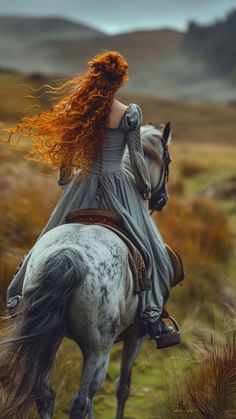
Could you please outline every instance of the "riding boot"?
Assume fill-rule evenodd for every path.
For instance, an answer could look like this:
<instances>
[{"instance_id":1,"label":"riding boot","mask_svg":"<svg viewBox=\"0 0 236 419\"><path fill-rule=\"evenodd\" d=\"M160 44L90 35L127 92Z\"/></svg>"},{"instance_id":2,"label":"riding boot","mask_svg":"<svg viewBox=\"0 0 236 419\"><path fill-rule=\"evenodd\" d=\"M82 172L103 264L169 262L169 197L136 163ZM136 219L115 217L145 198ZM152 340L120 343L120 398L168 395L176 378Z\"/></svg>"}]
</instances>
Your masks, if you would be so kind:
<instances>
[{"instance_id":1,"label":"riding boot","mask_svg":"<svg viewBox=\"0 0 236 419\"><path fill-rule=\"evenodd\" d=\"M162 318L157 321L153 322L150 322L152 321L147 322L147 328L149 335L151 339L155 339L155 338L160 336L161 335L170 333L174 331L174 329L172 326L168 326L165 322L163 318Z\"/></svg>"},{"instance_id":2,"label":"riding boot","mask_svg":"<svg viewBox=\"0 0 236 419\"><path fill-rule=\"evenodd\" d=\"M141 305L141 311L140 318L142 322L146 325L147 333L149 334L150 338L155 340L157 348L160 349L176 345L180 343L180 332L179 325L173 317L169 316L167 317L174 323L174 328L166 324L163 318L163 308L165 303L167 299L167 294L163 296L159 293L159 299L157 299L154 290L148 290L141 293L140 297Z\"/></svg>"}]
</instances>

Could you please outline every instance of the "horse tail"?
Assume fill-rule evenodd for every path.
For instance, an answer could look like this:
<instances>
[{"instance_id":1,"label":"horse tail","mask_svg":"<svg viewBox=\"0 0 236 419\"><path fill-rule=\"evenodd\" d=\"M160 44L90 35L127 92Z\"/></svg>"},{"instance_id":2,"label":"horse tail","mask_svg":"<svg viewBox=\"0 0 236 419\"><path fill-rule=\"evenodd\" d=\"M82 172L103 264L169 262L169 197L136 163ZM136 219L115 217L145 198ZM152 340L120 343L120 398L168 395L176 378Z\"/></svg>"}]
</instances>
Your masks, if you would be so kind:
<instances>
[{"instance_id":1,"label":"horse tail","mask_svg":"<svg viewBox=\"0 0 236 419\"><path fill-rule=\"evenodd\" d=\"M75 290L81 283L86 274L84 261L81 253L69 247L52 252L42 264L42 268L38 271L36 280L30 289L26 291L19 305L16 316L11 326L7 328L4 341L0 345L0 382L6 396L1 409L0 418L24 418L28 417L33 402L47 396L46 389L44 395L45 381L50 373L55 355L67 329L69 302Z\"/></svg>"}]
</instances>

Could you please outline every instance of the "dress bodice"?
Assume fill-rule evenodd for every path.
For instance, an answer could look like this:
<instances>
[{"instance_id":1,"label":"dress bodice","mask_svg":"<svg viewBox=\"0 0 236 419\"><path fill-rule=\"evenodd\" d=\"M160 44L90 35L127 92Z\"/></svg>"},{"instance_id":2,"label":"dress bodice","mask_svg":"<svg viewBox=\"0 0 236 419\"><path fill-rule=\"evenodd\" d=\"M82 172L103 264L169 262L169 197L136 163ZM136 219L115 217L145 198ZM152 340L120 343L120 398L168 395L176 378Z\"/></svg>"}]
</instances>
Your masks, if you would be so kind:
<instances>
[{"instance_id":1,"label":"dress bodice","mask_svg":"<svg viewBox=\"0 0 236 419\"><path fill-rule=\"evenodd\" d=\"M123 115L118 128L107 128L107 133L102 148L94 157L90 167L90 175L99 175L112 173L124 169L123 161L122 161L127 145L129 153L131 165L137 187L145 200L151 197L151 184L148 170L143 151L140 131L140 127L142 122L142 112L139 106L134 103L130 103L126 109ZM59 184L63 186L69 182L71 177L70 173L67 173L66 169L61 168L59 176Z\"/></svg>"},{"instance_id":2,"label":"dress bodice","mask_svg":"<svg viewBox=\"0 0 236 419\"><path fill-rule=\"evenodd\" d=\"M126 146L126 142L125 133L124 133L117 129L107 129L107 134L102 148L100 152L96 154L91 166L90 171L92 173L100 174L120 170L124 167L122 161L124 154Z\"/></svg>"}]
</instances>

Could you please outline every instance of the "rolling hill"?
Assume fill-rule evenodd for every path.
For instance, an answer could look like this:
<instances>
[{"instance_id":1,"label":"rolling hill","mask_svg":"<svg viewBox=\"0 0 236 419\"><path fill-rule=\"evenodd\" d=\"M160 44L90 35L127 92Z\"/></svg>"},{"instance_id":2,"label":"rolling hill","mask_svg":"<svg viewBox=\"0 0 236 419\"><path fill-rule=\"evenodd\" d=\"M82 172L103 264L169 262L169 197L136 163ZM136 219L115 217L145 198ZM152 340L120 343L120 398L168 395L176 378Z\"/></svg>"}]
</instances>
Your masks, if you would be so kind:
<instances>
[{"instance_id":1,"label":"rolling hill","mask_svg":"<svg viewBox=\"0 0 236 419\"><path fill-rule=\"evenodd\" d=\"M145 30L114 35L107 35L96 29L79 23L57 18L13 17L0 17L0 70L9 69L27 74L34 73L41 73L47 76L73 76L86 70L86 62L94 55L106 49L118 50L125 56L129 64L130 81L123 88L125 93L130 94L136 93L155 97L159 96L191 101L211 100L216 101L234 101L236 96L230 78L223 76L217 76L211 72L203 57L197 59L190 54L182 47L190 35L171 29L161 29Z\"/></svg>"},{"instance_id":2,"label":"rolling hill","mask_svg":"<svg viewBox=\"0 0 236 419\"><path fill-rule=\"evenodd\" d=\"M25 73L36 72L40 72L48 74L60 74L71 75L83 69L85 65L85 61L102 49L110 49L117 50L124 54L130 63L132 69L142 61L149 62L152 57L155 58L163 54L171 54L179 49L182 38L182 34L176 31L168 30L163 30L141 31L110 36L87 26L61 19L45 18L4 17L6 18L0 18L0 42L1 68L11 68Z\"/></svg>"}]
</instances>

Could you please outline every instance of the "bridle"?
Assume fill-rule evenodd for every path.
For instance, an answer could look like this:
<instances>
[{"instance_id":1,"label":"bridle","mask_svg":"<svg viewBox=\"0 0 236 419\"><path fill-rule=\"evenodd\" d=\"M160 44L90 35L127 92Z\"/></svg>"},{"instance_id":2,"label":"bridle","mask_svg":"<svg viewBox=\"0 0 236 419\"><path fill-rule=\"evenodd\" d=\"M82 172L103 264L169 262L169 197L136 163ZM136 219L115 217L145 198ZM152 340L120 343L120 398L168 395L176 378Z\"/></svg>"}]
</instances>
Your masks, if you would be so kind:
<instances>
[{"instance_id":1,"label":"bridle","mask_svg":"<svg viewBox=\"0 0 236 419\"><path fill-rule=\"evenodd\" d=\"M168 183L169 177L169 165L172 160L168 148L167 141L168 137L166 137L167 133L169 137L170 127L170 123L168 122L165 127L162 136L159 138L161 142L163 149L163 164L159 180L157 186L151 190L151 197L149 201L150 213L152 214L155 210L160 212L166 203L168 198L168 194L166 190L166 183Z\"/></svg>"}]
</instances>

